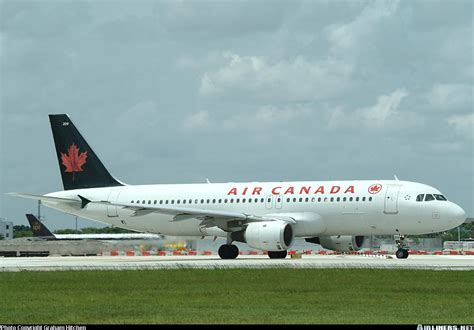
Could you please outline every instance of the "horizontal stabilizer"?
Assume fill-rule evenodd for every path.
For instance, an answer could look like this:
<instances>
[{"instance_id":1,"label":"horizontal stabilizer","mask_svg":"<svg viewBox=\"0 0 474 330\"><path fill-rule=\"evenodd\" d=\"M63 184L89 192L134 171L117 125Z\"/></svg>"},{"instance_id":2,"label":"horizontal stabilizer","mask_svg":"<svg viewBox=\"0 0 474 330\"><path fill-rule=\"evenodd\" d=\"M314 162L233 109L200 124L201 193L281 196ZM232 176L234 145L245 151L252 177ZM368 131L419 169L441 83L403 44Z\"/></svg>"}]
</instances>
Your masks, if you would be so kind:
<instances>
[{"instance_id":1,"label":"horizontal stabilizer","mask_svg":"<svg viewBox=\"0 0 474 330\"><path fill-rule=\"evenodd\" d=\"M7 193L7 195L18 197L26 198L43 201L49 202L64 203L74 204L78 204L80 205L82 203L80 199L76 199L62 198L49 196L41 195L28 194L24 193L19 193L13 192L11 193Z\"/></svg>"}]
</instances>

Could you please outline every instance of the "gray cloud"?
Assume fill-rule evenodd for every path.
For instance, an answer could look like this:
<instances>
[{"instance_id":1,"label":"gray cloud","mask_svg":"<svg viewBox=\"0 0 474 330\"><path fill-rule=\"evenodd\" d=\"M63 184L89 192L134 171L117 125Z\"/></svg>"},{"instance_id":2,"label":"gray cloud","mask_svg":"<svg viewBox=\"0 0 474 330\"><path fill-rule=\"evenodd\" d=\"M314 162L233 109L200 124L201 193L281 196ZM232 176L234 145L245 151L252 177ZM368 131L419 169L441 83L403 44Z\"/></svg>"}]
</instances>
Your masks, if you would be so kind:
<instances>
[{"instance_id":1,"label":"gray cloud","mask_svg":"<svg viewBox=\"0 0 474 330\"><path fill-rule=\"evenodd\" d=\"M61 184L47 117L48 113L68 113L110 170L121 179L132 184L148 183L203 182L207 176L213 181L319 180L389 178L396 173L400 179L419 181L438 187L452 200L462 205L470 215L474 214L473 68L472 5L471 1L343 1L153 1L22 1L4 0L0 3L1 125L0 216L26 225L23 213L35 211L35 203L4 196L9 191L44 193L61 189ZM54 228L72 226L61 213L44 209Z\"/></svg>"}]
</instances>

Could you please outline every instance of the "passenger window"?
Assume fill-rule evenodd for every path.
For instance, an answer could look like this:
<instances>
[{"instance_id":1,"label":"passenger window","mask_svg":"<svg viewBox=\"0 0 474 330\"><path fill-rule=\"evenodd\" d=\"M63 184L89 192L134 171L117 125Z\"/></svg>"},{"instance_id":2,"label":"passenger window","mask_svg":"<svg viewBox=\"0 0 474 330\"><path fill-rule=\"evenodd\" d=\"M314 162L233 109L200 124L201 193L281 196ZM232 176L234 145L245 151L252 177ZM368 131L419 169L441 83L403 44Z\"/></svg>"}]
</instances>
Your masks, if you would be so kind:
<instances>
[{"instance_id":1,"label":"passenger window","mask_svg":"<svg viewBox=\"0 0 474 330\"><path fill-rule=\"evenodd\" d=\"M296 202L297 199L295 198L293 198L293 202Z\"/></svg>"},{"instance_id":2,"label":"passenger window","mask_svg":"<svg viewBox=\"0 0 474 330\"><path fill-rule=\"evenodd\" d=\"M169 201L167 200L166 199L165 204L168 204Z\"/></svg>"},{"instance_id":3,"label":"passenger window","mask_svg":"<svg viewBox=\"0 0 474 330\"><path fill-rule=\"evenodd\" d=\"M248 203L252 203L252 198L249 198Z\"/></svg>"},{"instance_id":4,"label":"passenger window","mask_svg":"<svg viewBox=\"0 0 474 330\"><path fill-rule=\"evenodd\" d=\"M240 201L240 199L238 197L236 200L236 203L239 203Z\"/></svg>"},{"instance_id":5,"label":"passenger window","mask_svg":"<svg viewBox=\"0 0 474 330\"><path fill-rule=\"evenodd\" d=\"M204 199L201 199L201 204L204 204Z\"/></svg>"},{"instance_id":6,"label":"passenger window","mask_svg":"<svg viewBox=\"0 0 474 330\"><path fill-rule=\"evenodd\" d=\"M337 199L337 202L340 202L340 197L337 197L336 201Z\"/></svg>"},{"instance_id":7,"label":"passenger window","mask_svg":"<svg viewBox=\"0 0 474 330\"><path fill-rule=\"evenodd\" d=\"M180 204L180 200L177 200L177 204Z\"/></svg>"},{"instance_id":8,"label":"passenger window","mask_svg":"<svg viewBox=\"0 0 474 330\"><path fill-rule=\"evenodd\" d=\"M346 202L347 201L347 197L343 197L343 202Z\"/></svg>"},{"instance_id":9,"label":"passenger window","mask_svg":"<svg viewBox=\"0 0 474 330\"><path fill-rule=\"evenodd\" d=\"M224 199L224 203L227 203L229 201L226 199Z\"/></svg>"},{"instance_id":10,"label":"passenger window","mask_svg":"<svg viewBox=\"0 0 474 330\"><path fill-rule=\"evenodd\" d=\"M419 202L423 201L424 197L424 194L419 194L416 199L417 202Z\"/></svg>"},{"instance_id":11,"label":"passenger window","mask_svg":"<svg viewBox=\"0 0 474 330\"><path fill-rule=\"evenodd\" d=\"M328 198L326 197L324 197L324 202L327 202L328 200Z\"/></svg>"},{"instance_id":12,"label":"passenger window","mask_svg":"<svg viewBox=\"0 0 474 330\"><path fill-rule=\"evenodd\" d=\"M133 199L131 202L132 203L134 203Z\"/></svg>"},{"instance_id":13,"label":"passenger window","mask_svg":"<svg viewBox=\"0 0 474 330\"><path fill-rule=\"evenodd\" d=\"M372 201L372 197L368 197L370 198L367 200Z\"/></svg>"},{"instance_id":14,"label":"passenger window","mask_svg":"<svg viewBox=\"0 0 474 330\"><path fill-rule=\"evenodd\" d=\"M157 200L154 200L154 204L157 204Z\"/></svg>"},{"instance_id":15,"label":"passenger window","mask_svg":"<svg viewBox=\"0 0 474 330\"><path fill-rule=\"evenodd\" d=\"M192 204L192 199L189 199L189 204Z\"/></svg>"},{"instance_id":16,"label":"passenger window","mask_svg":"<svg viewBox=\"0 0 474 330\"><path fill-rule=\"evenodd\" d=\"M309 200L308 196L306 199L305 197L305 202L308 202Z\"/></svg>"},{"instance_id":17,"label":"passenger window","mask_svg":"<svg viewBox=\"0 0 474 330\"><path fill-rule=\"evenodd\" d=\"M431 201L436 199L432 196L434 195L428 194L426 194L425 197L425 201Z\"/></svg>"},{"instance_id":18,"label":"passenger window","mask_svg":"<svg viewBox=\"0 0 474 330\"><path fill-rule=\"evenodd\" d=\"M334 201L334 197L331 197L330 201L333 202Z\"/></svg>"},{"instance_id":19,"label":"passenger window","mask_svg":"<svg viewBox=\"0 0 474 330\"><path fill-rule=\"evenodd\" d=\"M291 199L289 198L287 198L287 202L290 202Z\"/></svg>"},{"instance_id":20,"label":"passenger window","mask_svg":"<svg viewBox=\"0 0 474 330\"><path fill-rule=\"evenodd\" d=\"M357 203L359 201L359 197L356 197L355 200Z\"/></svg>"},{"instance_id":21,"label":"passenger window","mask_svg":"<svg viewBox=\"0 0 474 330\"><path fill-rule=\"evenodd\" d=\"M220 205L222 203L222 199L219 199L218 202Z\"/></svg>"},{"instance_id":22,"label":"passenger window","mask_svg":"<svg viewBox=\"0 0 474 330\"><path fill-rule=\"evenodd\" d=\"M366 201L366 197L362 197L362 201L365 202Z\"/></svg>"},{"instance_id":23,"label":"passenger window","mask_svg":"<svg viewBox=\"0 0 474 330\"><path fill-rule=\"evenodd\" d=\"M186 200L184 198L183 200L183 204L186 204Z\"/></svg>"},{"instance_id":24,"label":"passenger window","mask_svg":"<svg viewBox=\"0 0 474 330\"><path fill-rule=\"evenodd\" d=\"M303 199L301 198L299 198L299 202L302 202Z\"/></svg>"},{"instance_id":25,"label":"passenger window","mask_svg":"<svg viewBox=\"0 0 474 330\"><path fill-rule=\"evenodd\" d=\"M145 204L147 202L144 200L143 199L142 204Z\"/></svg>"},{"instance_id":26,"label":"passenger window","mask_svg":"<svg viewBox=\"0 0 474 330\"><path fill-rule=\"evenodd\" d=\"M268 198L267 202L268 201L269 204L271 202L271 198Z\"/></svg>"},{"instance_id":27,"label":"passenger window","mask_svg":"<svg viewBox=\"0 0 474 330\"><path fill-rule=\"evenodd\" d=\"M244 197L242 200L242 203L245 203L246 201L246 199Z\"/></svg>"},{"instance_id":28,"label":"passenger window","mask_svg":"<svg viewBox=\"0 0 474 330\"><path fill-rule=\"evenodd\" d=\"M321 202L321 197L319 197L318 200L318 202Z\"/></svg>"},{"instance_id":29,"label":"passenger window","mask_svg":"<svg viewBox=\"0 0 474 330\"><path fill-rule=\"evenodd\" d=\"M199 200L197 199L195 199L195 204L199 204Z\"/></svg>"},{"instance_id":30,"label":"passenger window","mask_svg":"<svg viewBox=\"0 0 474 330\"><path fill-rule=\"evenodd\" d=\"M174 200L171 200L171 204L174 204Z\"/></svg>"},{"instance_id":31,"label":"passenger window","mask_svg":"<svg viewBox=\"0 0 474 330\"><path fill-rule=\"evenodd\" d=\"M313 204L316 200L316 198L314 197L313 198L312 196L311 201Z\"/></svg>"},{"instance_id":32,"label":"passenger window","mask_svg":"<svg viewBox=\"0 0 474 330\"><path fill-rule=\"evenodd\" d=\"M214 205L216 203L216 199L213 199L212 202Z\"/></svg>"},{"instance_id":33,"label":"passenger window","mask_svg":"<svg viewBox=\"0 0 474 330\"><path fill-rule=\"evenodd\" d=\"M231 197L230 202L231 203L233 203L233 199Z\"/></svg>"},{"instance_id":34,"label":"passenger window","mask_svg":"<svg viewBox=\"0 0 474 330\"><path fill-rule=\"evenodd\" d=\"M209 204L210 203L210 199L207 199L207 204Z\"/></svg>"},{"instance_id":35,"label":"passenger window","mask_svg":"<svg viewBox=\"0 0 474 330\"><path fill-rule=\"evenodd\" d=\"M159 204L163 204L163 200L160 200Z\"/></svg>"}]
</instances>

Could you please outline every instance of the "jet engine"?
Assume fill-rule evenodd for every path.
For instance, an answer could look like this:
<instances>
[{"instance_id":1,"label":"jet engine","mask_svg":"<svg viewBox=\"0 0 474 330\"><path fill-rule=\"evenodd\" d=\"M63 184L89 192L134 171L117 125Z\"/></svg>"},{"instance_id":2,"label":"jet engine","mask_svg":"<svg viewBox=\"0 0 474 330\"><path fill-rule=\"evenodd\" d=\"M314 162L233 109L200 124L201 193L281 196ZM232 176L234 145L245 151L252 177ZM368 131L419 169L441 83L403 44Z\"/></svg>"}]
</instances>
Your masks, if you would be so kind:
<instances>
[{"instance_id":1,"label":"jet engine","mask_svg":"<svg viewBox=\"0 0 474 330\"><path fill-rule=\"evenodd\" d=\"M320 244L323 248L332 250L340 252L345 252L356 251L360 250L365 240L365 236L355 236L340 235L336 236L325 236L309 238L304 239L311 243Z\"/></svg>"},{"instance_id":2,"label":"jet engine","mask_svg":"<svg viewBox=\"0 0 474 330\"><path fill-rule=\"evenodd\" d=\"M241 231L232 233L231 238L235 241L247 243L250 247L262 250L275 251L285 251L292 245L294 238L294 234L292 226L288 223L283 221L264 221L260 222L250 222L245 229Z\"/></svg>"}]
</instances>

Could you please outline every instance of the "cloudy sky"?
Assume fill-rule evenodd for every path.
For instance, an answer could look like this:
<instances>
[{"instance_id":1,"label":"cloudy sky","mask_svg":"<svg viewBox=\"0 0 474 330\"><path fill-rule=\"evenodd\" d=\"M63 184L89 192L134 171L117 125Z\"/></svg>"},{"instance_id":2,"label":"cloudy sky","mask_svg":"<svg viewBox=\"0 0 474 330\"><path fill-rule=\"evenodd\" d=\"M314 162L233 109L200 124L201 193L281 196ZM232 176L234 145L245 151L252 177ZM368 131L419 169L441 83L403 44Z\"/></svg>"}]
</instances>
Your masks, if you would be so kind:
<instances>
[{"instance_id":1,"label":"cloudy sky","mask_svg":"<svg viewBox=\"0 0 474 330\"><path fill-rule=\"evenodd\" d=\"M45 193L62 189L47 113L68 113L104 163L116 177L129 184L176 183L247 181L365 179L392 179L395 173L400 179L426 183L439 189L451 200L461 205L470 216L474 216L473 11L472 1L297 1L258 0L246 1L54 1L0 0L0 69L1 85L0 216L20 224L27 224L24 213L36 211L36 202L5 196L6 191ZM43 207L43 212L53 229L73 227L73 217ZM91 226L93 222L80 219L80 226Z\"/></svg>"}]
</instances>

